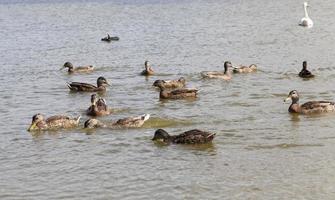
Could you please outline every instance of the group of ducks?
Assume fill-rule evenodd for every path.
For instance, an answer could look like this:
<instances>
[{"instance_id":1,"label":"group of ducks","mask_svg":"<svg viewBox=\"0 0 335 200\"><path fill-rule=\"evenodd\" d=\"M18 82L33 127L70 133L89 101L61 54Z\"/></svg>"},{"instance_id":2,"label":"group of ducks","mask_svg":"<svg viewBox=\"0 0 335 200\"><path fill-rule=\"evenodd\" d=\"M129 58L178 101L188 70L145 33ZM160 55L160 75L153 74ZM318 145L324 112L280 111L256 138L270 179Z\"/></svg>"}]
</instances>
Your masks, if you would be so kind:
<instances>
[{"instance_id":1,"label":"group of ducks","mask_svg":"<svg viewBox=\"0 0 335 200\"><path fill-rule=\"evenodd\" d=\"M112 114L112 109L107 105L105 100L96 94L91 94L91 104L86 111L86 115L94 117L84 122L84 127L89 129L96 128L134 128L141 127L150 118L150 114L146 114L134 117L123 118L111 123L104 123L95 118ZM198 90L193 88L185 88L186 84L186 80L183 76L175 80L155 80L152 85L159 89L159 99L172 99L195 98L197 97ZM75 118L59 115L50 117L45 120L43 114L37 114L33 116L31 124L27 131L35 131L52 130L72 128L79 126L80 116ZM157 140L165 142L193 144L210 142L214 138L215 134L195 129L188 131L176 136L170 136L165 130L159 129L155 133L153 140ZM308 102L300 106L299 103L299 96L297 90L292 90L285 101L291 99L292 103L289 108L289 112L294 113L300 113L305 114L321 112L335 111L335 103L324 101L316 101ZM233 67L229 60L224 63L224 71L205 71L200 73L203 78L213 78L226 80L228 81L232 79L231 71L234 73L249 73L257 71L257 66L253 64L249 66L243 66ZM104 76L97 79L97 85L79 82L72 82L67 84L68 88L73 92L105 92L110 85ZM93 66L86 66L74 67L71 62L66 62L61 69L67 68L69 74L75 73L90 72L95 71ZM311 72L307 70L307 62L304 60L302 69L298 75L303 78L313 78L314 76ZM147 60L144 64L145 69L141 73L141 75L148 76L156 74Z\"/></svg>"},{"instance_id":2,"label":"group of ducks","mask_svg":"<svg viewBox=\"0 0 335 200\"><path fill-rule=\"evenodd\" d=\"M104 123L95 118L97 117L109 115L113 112L107 105L105 100L95 94L91 94L91 106L86 111L86 115L94 117L84 122L84 127L89 129L102 127L107 128L134 128L141 127L150 117L149 113L135 117L131 117L120 119L115 122L109 123ZM159 89L159 99L173 99L196 98L199 90L192 88L185 88L186 81L183 76L175 80L157 80L152 84ZM194 129L181 134L172 136L162 129L157 129L152 140L161 141L165 143L188 144L199 144L211 142L216 134ZM50 117L45 120L42 114L37 114L32 117L32 122L28 130L29 131L55 130L60 129L73 128L78 126L81 117L73 118L66 116L59 115ZM328 112L335 111L335 103L328 101L312 101L299 105L299 96L297 90L292 90L284 101L292 100L292 102L288 110L291 113L306 114ZM249 73L257 71L257 66L253 64L249 66L242 66L234 67L230 61L224 62L224 71L205 71L200 73L203 78L211 78L222 79L228 81L232 79L231 71L235 73ZM77 92L106 92L106 87L110 85L104 77L98 77L96 86L91 84L79 82L72 82L67 84L70 91ZM70 62L66 62L61 69L68 68L68 74L95 71L93 66L86 66L74 67ZM305 17L301 19L299 25L309 27L313 27L313 22L309 17L307 11L308 5L306 1L304 4ZM304 60L302 69L299 74L300 77L309 79L315 77L307 68L307 62ZM147 60L144 64L145 69L141 73L141 75L148 76L156 74ZM108 34L100 40L108 42L120 40L118 37L112 37Z\"/></svg>"}]
</instances>

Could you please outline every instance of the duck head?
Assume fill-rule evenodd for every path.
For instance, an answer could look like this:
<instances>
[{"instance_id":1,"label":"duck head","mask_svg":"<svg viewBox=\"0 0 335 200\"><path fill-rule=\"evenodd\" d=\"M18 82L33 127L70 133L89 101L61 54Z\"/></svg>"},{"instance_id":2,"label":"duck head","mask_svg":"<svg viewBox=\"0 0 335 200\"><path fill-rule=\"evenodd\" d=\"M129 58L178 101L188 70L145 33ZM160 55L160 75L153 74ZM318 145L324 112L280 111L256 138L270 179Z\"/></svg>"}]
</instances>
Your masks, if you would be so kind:
<instances>
[{"instance_id":1,"label":"duck head","mask_svg":"<svg viewBox=\"0 0 335 200\"><path fill-rule=\"evenodd\" d=\"M97 80L97 85L98 87L103 86L110 86L110 85L104 77L99 77Z\"/></svg>"},{"instance_id":2,"label":"duck head","mask_svg":"<svg viewBox=\"0 0 335 200\"><path fill-rule=\"evenodd\" d=\"M299 96L297 91L296 90L292 90L288 95L288 97L283 101L285 102L291 99L292 100L292 104L298 103L299 99Z\"/></svg>"},{"instance_id":3,"label":"duck head","mask_svg":"<svg viewBox=\"0 0 335 200\"><path fill-rule=\"evenodd\" d=\"M230 67L231 69L232 67L232 65L230 61L225 61L224 66L224 73L228 72Z\"/></svg>"},{"instance_id":4,"label":"duck head","mask_svg":"<svg viewBox=\"0 0 335 200\"><path fill-rule=\"evenodd\" d=\"M150 68L149 61L146 60L144 64L145 65L145 69L148 70Z\"/></svg>"},{"instance_id":5,"label":"duck head","mask_svg":"<svg viewBox=\"0 0 335 200\"><path fill-rule=\"evenodd\" d=\"M163 86L163 85L165 81L163 80L156 80L153 84L153 86L157 87L162 86Z\"/></svg>"},{"instance_id":6,"label":"duck head","mask_svg":"<svg viewBox=\"0 0 335 200\"><path fill-rule=\"evenodd\" d=\"M91 97L91 105L95 105L98 100L98 99L96 94L92 94Z\"/></svg>"},{"instance_id":7,"label":"duck head","mask_svg":"<svg viewBox=\"0 0 335 200\"><path fill-rule=\"evenodd\" d=\"M38 113L39 114L35 114L32 118L32 122L30 126L27 130L29 131L36 130L37 128L37 123L44 121L44 118L42 114Z\"/></svg>"},{"instance_id":8,"label":"duck head","mask_svg":"<svg viewBox=\"0 0 335 200\"><path fill-rule=\"evenodd\" d=\"M65 69L63 68L67 68L70 70L68 71L73 71L74 67L71 62L68 62L64 63L64 64L60 70Z\"/></svg>"},{"instance_id":9,"label":"duck head","mask_svg":"<svg viewBox=\"0 0 335 200\"><path fill-rule=\"evenodd\" d=\"M303 61L303 70L306 70L307 68L307 61Z\"/></svg>"},{"instance_id":10,"label":"duck head","mask_svg":"<svg viewBox=\"0 0 335 200\"><path fill-rule=\"evenodd\" d=\"M169 141L170 137L171 137L166 131L162 129L157 129L159 130L156 130L153 138L151 139L154 141L158 141L165 142Z\"/></svg>"},{"instance_id":11,"label":"duck head","mask_svg":"<svg viewBox=\"0 0 335 200\"><path fill-rule=\"evenodd\" d=\"M186 79L184 77L180 77L178 80L179 82L184 83L186 82Z\"/></svg>"},{"instance_id":12,"label":"duck head","mask_svg":"<svg viewBox=\"0 0 335 200\"><path fill-rule=\"evenodd\" d=\"M103 123L96 119L87 119L89 120L85 121L84 126L84 128L90 129L102 127L106 127L105 126Z\"/></svg>"}]
</instances>

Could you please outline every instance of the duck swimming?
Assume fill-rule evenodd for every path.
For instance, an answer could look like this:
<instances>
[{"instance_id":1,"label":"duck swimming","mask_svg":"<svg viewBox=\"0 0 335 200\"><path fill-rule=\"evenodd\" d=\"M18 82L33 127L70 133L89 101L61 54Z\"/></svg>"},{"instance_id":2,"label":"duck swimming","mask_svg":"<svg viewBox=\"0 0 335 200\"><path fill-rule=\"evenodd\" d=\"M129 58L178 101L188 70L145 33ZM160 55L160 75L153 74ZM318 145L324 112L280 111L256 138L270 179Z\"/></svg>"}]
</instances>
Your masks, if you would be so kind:
<instances>
[{"instance_id":1,"label":"duck swimming","mask_svg":"<svg viewBox=\"0 0 335 200\"><path fill-rule=\"evenodd\" d=\"M108 34L106 34L108 35L100 40L103 41L109 42L114 41L118 41L119 39L120 38L116 36L112 37Z\"/></svg>"},{"instance_id":2,"label":"duck swimming","mask_svg":"<svg viewBox=\"0 0 335 200\"><path fill-rule=\"evenodd\" d=\"M92 85L92 84L77 82L72 82L67 84L67 85L71 91L75 91L75 92L79 91L84 92L102 92L106 91L106 86L110 86L106 79L103 77L99 77L97 80L97 86Z\"/></svg>"},{"instance_id":3,"label":"duck swimming","mask_svg":"<svg viewBox=\"0 0 335 200\"><path fill-rule=\"evenodd\" d=\"M303 104L300 107L299 102L299 96L297 91L296 90L292 90L284 101L285 102L291 99L293 101L292 102L288 110L291 113L310 114L316 113L331 112L335 111L335 102L325 101L313 101L307 102Z\"/></svg>"},{"instance_id":4,"label":"duck swimming","mask_svg":"<svg viewBox=\"0 0 335 200\"><path fill-rule=\"evenodd\" d=\"M172 88L170 89L177 88L181 88L185 87L186 80L184 80L186 79L182 77L177 80L156 80L153 84L153 86L158 87L158 85L160 85L164 87L165 88Z\"/></svg>"},{"instance_id":5,"label":"duck swimming","mask_svg":"<svg viewBox=\"0 0 335 200\"><path fill-rule=\"evenodd\" d=\"M232 78L230 73L229 68L232 68L232 65L230 61L226 61L224 64L224 72L216 71L211 71L201 72L201 76L204 78L219 78L225 80L230 80Z\"/></svg>"},{"instance_id":6,"label":"duck swimming","mask_svg":"<svg viewBox=\"0 0 335 200\"><path fill-rule=\"evenodd\" d=\"M196 129L190 130L178 135L172 135L174 136L169 135L166 131L162 129L158 129L155 133L153 138L151 139L154 141L160 141L166 143L185 144L202 144L212 142L213 139L216 134L203 131Z\"/></svg>"},{"instance_id":7,"label":"duck swimming","mask_svg":"<svg viewBox=\"0 0 335 200\"><path fill-rule=\"evenodd\" d=\"M74 67L71 62L66 62L60 70L65 69L63 68L68 68L68 73L73 73L77 72L79 73L92 72L94 70L94 66L90 65L88 66L84 66Z\"/></svg>"},{"instance_id":8,"label":"duck swimming","mask_svg":"<svg viewBox=\"0 0 335 200\"><path fill-rule=\"evenodd\" d=\"M244 66L234 67L233 72L236 73L249 73L257 71L257 66L255 64L251 64L248 68L248 66Z\"/></svg>"},{"instance_id":9,"label":"duck swimming","mask_svg":"<svg viewBox=\"0 0 335 200\"><path fill-rule=\"evenodd\" d=\"M139 116L135 117L131 117L120 119L115 122L111 124L107 124L103 123L96 119L90 119L85 122L84 127L87 128L91 129L94 128L137 128L142 127L145 122L150 118L150 114L146 114Z\"/></svg>"},{"instance_id":10,"label":"duck swimming","mask_svg":"<svg viewBox=\"0 0 335 200\"><path fill-rule=\"evenodd\" d=\"M178 99L189 98L193 98L197 97L198 90L196 89L185 88L183 89L168 90L164 87L162 82L157 82L156 86L160 89L160 96L159 94L160 99Z\"/></svg>"},{"instance_id":11,"label":"duck swimming","mask_svg":"<svg viewBox=\"0 0 335 200\"><path fill-rule=\"evenodd\" d=\"M52 116L48 118L45 120L42 114L37 114L32 117L32 122L29 128L28 127L28 131L50 130L64 129L77 127L79 123L81 116L80 116L76 118L71 118L67 116L58 115L56 116Z\"/></svg>"},{"instance_id":12,"label":"duck swimming","mask_svg":"<svg viewBox=\"0 0 335 200\"><path fill-rule=\"evenodd\" d=\"M90 116L103 116L111 114L111 111L108 107L104 99L102 98L97 98L97 96L96 94L92 94L91 97L91 106L87 109L86 114Z\"/></svg>"},{"instance_id":13,"label":"duck swimming","mask_svg":"<svg viewBox=\"0 0 335 200\"><path fill-rule=\"evenodd\" d=\"M309 28L313 27L313 22L309 17L307 10L307 6L308 8L309 6L307 2L305 2L303 3L305 16L301 19L299 25L302 26Z\"/></svg>"},{"instance_id":14,"label":"duck swimming","mask_svg":"<svg viewBox=\"0 0 335 200\"><path fill-rule=\"evenodd\" d=\"M144 69L141 73L141 75L147 76L155 74L154 73L154 72L149 64L149 61L145 61L144 66L145 64L145 71Z\"/></svg>"},{"instance_id":15,"label":"duck swimming","mask_svg":"<svg viewBox=\"0 0 335 200\"><path fill-rule=\"evenodd\" d=\"M307 69L307 61L303 61L303 67L299 74L299 77L306 78L312 78L315 76L308 70Z\"/></svg>"}]
</instances>

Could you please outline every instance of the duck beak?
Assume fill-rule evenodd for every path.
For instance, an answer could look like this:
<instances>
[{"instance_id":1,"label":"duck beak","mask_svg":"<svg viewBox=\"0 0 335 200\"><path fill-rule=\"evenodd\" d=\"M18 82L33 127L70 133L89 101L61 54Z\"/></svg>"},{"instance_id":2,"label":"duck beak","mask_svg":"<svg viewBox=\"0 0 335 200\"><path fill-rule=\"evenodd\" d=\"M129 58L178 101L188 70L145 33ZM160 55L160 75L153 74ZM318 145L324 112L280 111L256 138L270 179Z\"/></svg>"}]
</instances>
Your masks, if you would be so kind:
<instances>
[{"instance_id":1,"label":"duck beak","mask_svg":"<svg viewBox=\"0 0 335 200\"><path fill-rule=\"evenodd\" d=\"M62 66L59 70L60 71L64 69L65 67L66 66Z\"/></svg>"},{"instance_id":2,"label":"duck beak","mask_svg":"<svg viewBox=\"0 0 335 200\"><path fill-rule=\"evenodd\" d=\"M36 127L36 123L32 123L27 130L28 131L30 132L31 131L35 129Z\"/></svg>"},{"instance_id":3,"label":"duck beak","mask_svg":"<svg viewBox=\"0 0 335 200\"><path fill-rule=\"evenodd\" d=\"M288 96L285 100L284 98L284 102L286 102L290 100L291 98L291 96Z\"/></svg>"},{"instance_id":4,"label":"duck beak","mask_svg":"<svg viewBox=\"0 0 335 200\"><path fill-rule=\"evenodd\" d=\"M106 85L111 86L108 82L105 82Z\"/></svg>"}]
</instances>

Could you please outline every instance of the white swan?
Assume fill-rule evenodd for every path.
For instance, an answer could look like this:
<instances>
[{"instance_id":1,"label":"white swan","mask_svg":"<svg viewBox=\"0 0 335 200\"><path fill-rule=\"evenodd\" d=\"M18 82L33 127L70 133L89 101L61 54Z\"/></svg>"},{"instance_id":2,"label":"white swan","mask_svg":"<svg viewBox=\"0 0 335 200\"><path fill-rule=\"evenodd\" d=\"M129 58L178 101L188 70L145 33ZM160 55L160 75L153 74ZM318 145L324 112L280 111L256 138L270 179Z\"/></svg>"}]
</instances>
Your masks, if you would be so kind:
<instances>
[{"instance_id":1,"label":"white swan","mask_svg":"<svg viewBox=\"0 0 335 200\"><path fill-rule=\"evenodd\" d=\"M305 17L302 18L299 24L301 26L305 26L309 28L313 27L313 21L309 18L307 10L307 6L308 8L309 6L307 2L304 2L303 6L304 4L304 7Z\"/></svg>"}]
</instances>

